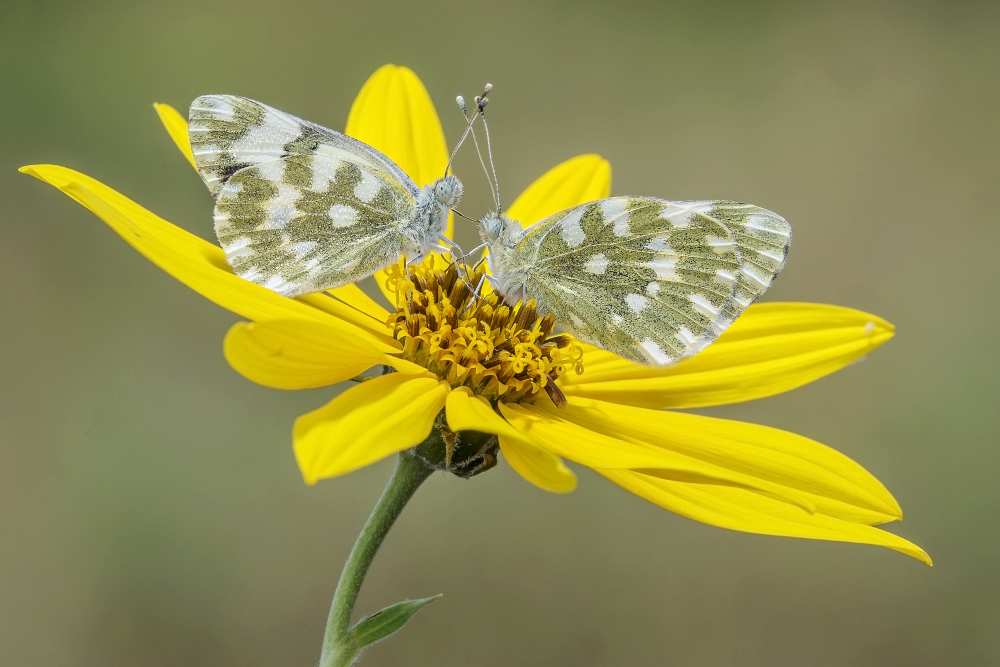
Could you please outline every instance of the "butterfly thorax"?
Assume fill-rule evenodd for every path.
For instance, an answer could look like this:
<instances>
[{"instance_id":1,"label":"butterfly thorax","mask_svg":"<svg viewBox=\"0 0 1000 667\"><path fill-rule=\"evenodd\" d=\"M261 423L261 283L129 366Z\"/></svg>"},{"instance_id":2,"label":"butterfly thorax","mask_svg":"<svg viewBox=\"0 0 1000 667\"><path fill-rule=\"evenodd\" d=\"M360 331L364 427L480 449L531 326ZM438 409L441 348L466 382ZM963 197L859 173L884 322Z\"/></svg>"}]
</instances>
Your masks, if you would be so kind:
<instances>
[{"instance_id":1,"label":"butterfly thorax","mask_svg":"<svg viewBox=\"0 0 1000 667\"><path fill-rule=\"evenodd\" d=\"M462 183L454 176L448 175L421 189L416 193L415 212L413 218L400 230L408 242L403 252L411 257L421 256L436 247L438 240L444 236L449 212L460 201L463 191Z\"/></svg>"}]
</instances>

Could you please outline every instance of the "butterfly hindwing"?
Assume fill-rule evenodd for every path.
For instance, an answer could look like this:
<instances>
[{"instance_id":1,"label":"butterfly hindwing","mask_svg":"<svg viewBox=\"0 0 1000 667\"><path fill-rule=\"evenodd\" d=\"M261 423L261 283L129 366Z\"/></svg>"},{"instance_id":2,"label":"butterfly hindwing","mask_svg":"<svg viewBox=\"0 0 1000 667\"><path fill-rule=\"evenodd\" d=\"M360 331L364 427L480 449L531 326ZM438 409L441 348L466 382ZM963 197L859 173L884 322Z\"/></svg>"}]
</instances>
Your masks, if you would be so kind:
<instances>
[{"instance_id":1,"label":"butterfly hindwing","mask_svg":"<svg viewBox=\"0 0 1000 667\"><path fill-rule=\"evenodd\" d=\"M198 171L216 199L215 224L217 236L236 274L289 296L342 285L363 278L399 258L405 240L400 231L414 216L417 187L394 163L376 150L349 137L246 98L214 95L196 98L191 108L189 132Z\"/></svg>"},{"instance_id":2,"label":"butterfly hindwing","mask_svg":"<svg viewBox=\"0 0 1000 667\"><path fill-rule=\"evenodd\" d=\"M735 298L726 308L726 317L731 322L762 294L784 267L791 241L791 227L783 217L769 210L750 204L728 201L704 202L709 205L703 214L711 217L728 228L735 239L740 256L740 268L737 278L737 288Z\"/></svg>"},{"instance_id":3,"label":"butterfly hindwing","mask_svg":"<svg viewBox=\"0 0 1000 667\"><path fill-rule=\"evenodd\" d=\"M716 339L743 308L739 302L746 258L739 248L748 244L746 220L749 215L775 215L756 207L744 209L744 205L709 201L675 202L649 197L614 197L560 212L530 227L517 244L509 261L523 281L525 295L538 299L542 307L554 313L577 337L644 364L666 365L696 353Z\"/></svg>"},{"instance_id":4,"label":"butterfly hindwing","mask_svg":"<svg viewBox=\"0 0 1000 667\"><path fill-rule=\"evenodd\" d=\"M402 251L404 239L399 230L400 223L412 217L413 197L399 191L380 174L348 161L336 162L314 159L313 167L331 176L320 186L302 184L300 179L307 169L305 156L291 156L285 159L242 169L229 179L219 192L215 210L215 227L217 236L235 273L283 294L296 295L338 286L361 279L395 261Z\"/></svg>"}]
</instances>

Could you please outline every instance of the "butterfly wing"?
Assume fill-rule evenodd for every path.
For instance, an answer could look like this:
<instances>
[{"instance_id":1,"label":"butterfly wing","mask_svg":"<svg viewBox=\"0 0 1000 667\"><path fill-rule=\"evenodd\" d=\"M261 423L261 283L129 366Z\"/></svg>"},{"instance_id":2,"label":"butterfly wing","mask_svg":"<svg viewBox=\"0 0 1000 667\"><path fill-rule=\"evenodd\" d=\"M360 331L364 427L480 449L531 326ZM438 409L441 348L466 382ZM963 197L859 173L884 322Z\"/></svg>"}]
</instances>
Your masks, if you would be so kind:
<instances>
[{"instance_id":1,"label":"butterfly wing","mask_svg":"<svg viewBox=\"0 0 1000 667\"><path fill-rule=\"evenodd\" d=\"M667 365L694 354L710 344L767 286L784 262L788 237L787 224L780 216L755 206L721 201L670 201L647 197L613 197L558 213L532 226L514 249L511 264L520 273L525 295L536 298L578 337L642 364Z\"/></svg>"},{"instance_id":2,"label":"butterfly wing","mask_svg":"<svg viewBox=\"0 0 1000 667\"><path fill-rule=\"evenodd\" d=\"M410 178L382 153L354 139L243 97L211 95L197 98L191 106L189 132L197 169L216 200L215 231L229 262L238 275L290 296L342 285L367 276L398 259L406 241L400 230L414 217L417 188Z\"/></svg>"}]
</instances>

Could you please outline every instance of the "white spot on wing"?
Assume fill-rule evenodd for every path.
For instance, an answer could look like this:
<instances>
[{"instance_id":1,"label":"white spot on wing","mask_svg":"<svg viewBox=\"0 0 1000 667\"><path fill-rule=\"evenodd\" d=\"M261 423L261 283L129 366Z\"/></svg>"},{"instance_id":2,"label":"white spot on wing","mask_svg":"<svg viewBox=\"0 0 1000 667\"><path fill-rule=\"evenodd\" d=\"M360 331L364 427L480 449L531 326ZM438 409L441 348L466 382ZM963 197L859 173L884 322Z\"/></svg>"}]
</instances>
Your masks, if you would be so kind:
<instances>
[{"instance_id":1,"label":"white spot on wing","mask_svg":"<svg viewBox=\"0 0 1000 667\"><path fill-rule=\"evenodd\" d=\"M677 337L679 338L686 348L690 348L697 340L697 338L687 327L681 327L677 333Z\"/></svg>"},{"instance_id":2,"label":"white spot on wing","mask_svg":"<svg viewBox=\"0 0 1000 667\"><path fill-rule=\"evenodd\" d=\"M354 189L355 196L364 203L371 203L379 192L381 184L377 178L368 171L362 171L362 177L356 185Z\"/></svg>"},{"instance_id":3,"label":"white spot on wing","mask_svg":"<svg viewBox=\"0 0 1000 667\"><path fill-rule=\"evenodd\" d=\"M676 258L665 256L657 256L643 265L653 271L659 280L677 280L678 276L675 270L677 261Z\"/></svg>"},{"instance_id":4,"label":"white spot on wing","mask_svg":"<svg viewBox=\"0 0 1000 667\"><path fill-rule=\"evenodd\" d=\"M673 360L662 348L657 342L647 338L640 342L640 346L648 360L658 365L669 365Z\"/></svg>"},{"instance_id":5,"label":"white spot on wing","mask_svg":"<svg viewBox=\"0 0 1000 667\"><path fill-rule=\"evenodd\" d=\"M586 262L584 267L587 272L597 275L601 275L605 273L609 262L608 258L603 254L599 253L594 255Z\"/></svg>"},{"instance_id":6,"label":"white spot on wing","mask_svg":"<svg viewBox=\"0 0 1000 667\"><path fill-rule=\"evenodd\" d=\"M732 273L724 269L718 269L715 274L717 278L726 284L731 285L736 282L736 276Z\"/></svg>"},{"instance_id":7,"label":"white spot on wing","mask_svg":"<svg viewBox=\"0 0 1000 667\"><path fill-rule=\"evenodd\" d=\"M561 236L568 246L572 248L577 247L583 243L585 239L585 233L582 227L581 221L586 207L579 207L572 211L559 222Z\"/></svg>"},{"instance_id":8,"label":"white spot on wing","mask_svg":"<svg viewBox=\"0 0 1000 667\"><path fill-rule=\"evenodd\" d=\"M266 218L263 228L277 230L284 229L296 214L295 203L301 194L298 190L288 185L278 184L277 196L266 204Z\"/></svg>"},{"instance_id":9,"label":"white spot on wing","mask_svg":"<svg viewBox=\"0 0 1000 667\"><path fill-rule=\"evenodd\" d=\"M358 217L358 211L354 208L350 206L339 204L333 204L329 210L329 216L334 227L341 228L352 226L357 223Z\"/></svg>"},{"instance_id":10,"label":"white spot on wing","mask_svg":"<svg viewBox=\"0 0 1000 667\"><path fill-rule=\"evenodd\" d=\"M629 221L630 216L626 208L627 204L627 200L620 198L613 198L600 201L599 206L605 222L613 225L613 233L619 237L625 237L630 234Z\"/></svg>"},{"instance_id":11,"label":"white spot on wing","mask_svg":"<svg viewBox=\"0 0 1000 667\"><path fill-rule=\"evenodd\" d=\"M234 117L234 109L231 103L227 99L217 96L206 96L197 99L198 104L191 106L191 112L196 113L206 113L219 120L232 120Z\"/></svg>"},{"instance_id":12,"label":"white spot on wing","mask_svg":"<svg viewBox=\"0 0 1000 667\"><path fill-rule=\"evenodd\" d=\"M658 252L670 251L672 250L666 237L662 236L658 236L651 239L645 246L648 249Z\"/></svg>"},{"instance_id":13,"label":"white spot on wing","mask_svg":"<svg viewBox=\"0 0 1000 667\"><path fill-rule=\"evenodd\" d=\"M705 241L712 251L718 254L726 254L736 249L736 244L734 240L726 238L712 237L706 237Z\"/></svg>"},{"instance_id":14,"label":"white spot on wing","mask_svg":"<svg viewBox=\"0 0 1000 667\"><path fill-rule=\"evenodd\" d=\"M318 245L318 243L313 241L302 241L291 244L291 249L297 257L302 258L311 253Z\"/></svg>"},{"instance_id":15,"label":"white spot on wing","mask_svg":"<svg viewBox=\"0 0 1000 667\"><path fill-rule=\"evenodd\" d=\"M646 289L646 293L651 296L656 296L660 291L661 287L659 283L655 281L652 281L647 284Z\"/></svg>"},{"instance_id":16,"label":"white spot on wing","mask_svg":"<svg viewBox=\"0 0 1000 667\"><path fill-rule=\"evenodd\" d=\"M740 269L741 273L761 288L767 288L770 284L772 277L771 275L762 271L755 265L748 263L744 263Z\"/></svg>"},{"instance_id":17,"label":"white spot on wing","mask_svg":"<svg viewBox=\"0 0 1000 667\"><path fill-rule=\"evenodd\" d=\"M696 310L708 317L714 318L718 316L720 312L720 309L710 302L707 298L700 294L690 294L688 298Z\"/></svg>"},{"instance_id":18,"label":"white spot on wing","mask_svg":"<svg viewBox=\"0 0 1000 667\"><path fill-rule=\"evenodd\" d=\"M770 260L776 264L780 264L784 259L783 254L777 252L771 249L764 248L756 250L760 255Z\"/></svg>"},{"instance_id":19,"label":"white spot on wing","mask_svg":"<svg viewBox=\"0 0 1000 667\"><path fill-rule=\"evenodd\" d=\"M648 298L644 295L633 293L628 293L625 298L625 302L632 311L638 314L644 310L648 304Z\"/></svg>"},{"instance_id":20,"label":"white spot on wing","mask_svg":"<svg viewBox=\"0 0 1000 667\"><path fill-rule=\"evenodd\" d=\"M280 183L283 179L285 166L284 161L277 159L269 159L269 160L258 163L256 168L262 177L267 180L274 183Z\"/></svg>"},{"instance_id":21,"label":"white spot on wing","mask_svg":"<svg viewBox=\"0 0 1000 667\"><path fill-rule=\"evenodd\" d=\"M226 256L230 260L242 259L253 255L254 253L251 247L251 240L247 237L237 237L229 242L225 247Z\"/></svg>"},{"instance_id":22,"label":"white spot on wing","mask_svg":"<svg viewBox=\"0 0 1000 667\"><path fill-rule=\"evenodd\" d=\"M786 221L776 214L766 215L757 213L748 215L745 222L745 227L750 230L766 232L773 234L786 239L790 236L790 227Z\"/></svg>"},{"instance_id":23,"label":"white spot on wing","mask_svg":"<svg viewBox=\"0 0 1000 667\"><path fill-rule=\"evenodd\" d=\"M264 282L263 286L274 291L285 294L294 287L279 275L273 275Z\"/></svg>"},{"instance_id":24,"label":"white spot on wing","mask_svg":"<svg viewBox=\"0 0 1000 667\"><path fill-rule=\"evenodd\" d=\"M329 188L338 167L340 164L337 160L325 161L318 160L314 157L312 161L312 171L310 185L310 190L319 193L326 192ZM320 145L320 150L324 147Z\"/></svg>"}]
</instances>

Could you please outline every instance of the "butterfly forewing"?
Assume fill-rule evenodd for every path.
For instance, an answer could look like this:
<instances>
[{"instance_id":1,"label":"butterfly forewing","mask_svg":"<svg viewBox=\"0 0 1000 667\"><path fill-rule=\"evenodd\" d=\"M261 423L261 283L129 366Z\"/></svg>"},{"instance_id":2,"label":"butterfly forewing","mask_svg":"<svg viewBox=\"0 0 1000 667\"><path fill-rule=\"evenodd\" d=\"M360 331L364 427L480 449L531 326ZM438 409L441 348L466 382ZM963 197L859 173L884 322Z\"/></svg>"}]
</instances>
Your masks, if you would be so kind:
<instances>
[{"instance_id":1,"label":"butterfly forewing","mask_svg":"<svg viewBox=\"0 0 1000 667\"><path fill-rule=\"evenodd\" d=\"M215 232L236 274L290 296L342 285L364 277L398 259L405 241L400 230L414 217L416 186L393 162L374 149L344 135L245 98L213 95L196 98L191 108L189 132L198 171L216 199Z\"/></svg>"}]
</instances>

